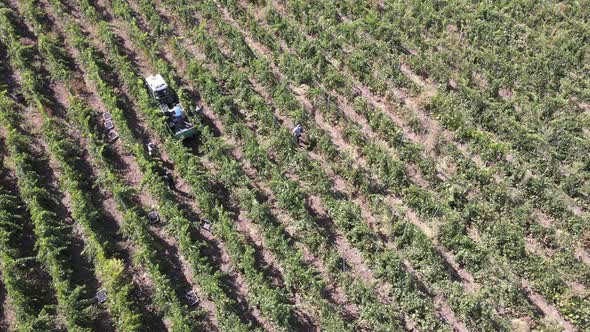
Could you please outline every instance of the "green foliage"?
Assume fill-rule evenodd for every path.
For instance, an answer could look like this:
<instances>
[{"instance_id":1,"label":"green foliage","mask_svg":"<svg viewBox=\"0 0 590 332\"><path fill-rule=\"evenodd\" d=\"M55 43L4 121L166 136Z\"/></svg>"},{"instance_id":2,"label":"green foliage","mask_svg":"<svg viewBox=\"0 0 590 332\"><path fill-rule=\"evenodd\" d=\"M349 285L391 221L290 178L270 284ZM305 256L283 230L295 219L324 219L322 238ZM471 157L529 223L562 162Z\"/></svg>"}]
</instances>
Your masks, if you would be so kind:
<instances>
[{"instance_id":1,"label":"green foliage","mask_svg":"<svg viewBox=\"0 0 590 332\"><path fill-rule=\"evenodd\" d=\"M390 1L379 5L369 1L290 1L241 4L233 0L192 2L184 0L137 1L139 20L126 1L110 0L114 15L122 18L132 43L179 92L184 104L190 101L173 69L159 54L164 46L226 131L240 145L234 150L200 123L200 150L213 165L209 172L182 144L169 138L135 68L112 30L88 0L78 0L81 14L95 25L108 61L155 134L159 135L180 176L188 183L204 217L214 221L214 235L225 243L231 259L252 289L247 298L278 329L292 329L295 317L288 293L294 291L308 295L303 302L313 307L325 330L366 328L383 331L401 323L401 316L411 317L424 330L445 328L430 297L441 295L470 329L508 329L505 317L524 315L533 317L538 328L544 327L520 290L520 279L525 279L581 330L589 325L584 315L590 306L589 299L569 294L567 283L573 281L588 285L590 269L572 256L576 240L587 232L588 136L583 126L589 122L578 99L587 97L580 59L587 53L580 36L586 35L573 21L582 21L575 4L552 5L517 2L505 4L447 3ZM179 244L182 255L189 259L202 289L215 304L220 326L248 329L234 313L234 304L221 289L219 280L189 234L192 227L158 176L162 166L146 158L142 145L129 128L117 94L105 77L95 51L59 0L51 0L55 10L66 24L69 43L77 49L82 67L116 121L125 149L135 157L145 178L141 186L153 195ZM291 245L285 229L295 228L293 235L329 268L329 274L359 309L359 320L352 327L342 323L338 312L323 296L326 287ZM356 281L338 268L339 256L329 238L331 230L343 235L375 272L379 280L395 285L388 295L394 304L383 306L363 281ZM234 227L228 207L235 205L258 227L268 248L281 266L285 290L272 290L272 284L255 266L254 251ZM56 40L39 38L38 47L54 80L65 80L69 74ZM484 286L473 294L461 288L448 261L449 254ZM22 75L27 100L40 106L45 100L37 91L42 82L29 70ZM309 154L297 147L285 126L302 122ZM24 66L32 48L12 42L9 52L17 65ZM26 1L27 17L37 33L45 29L33 1ZM540 242L560 254L543 257L524 246L527 238ZM333 225L323 230L321 217L309 213L310 199L319 201ZM177 305L161 304L180 328L185 320ZM251 186L252 181L266 185L277 202L268 205L263 192ZM130 188L116 190L124 210L134 194ZM535 212L547 213L553 221L552 229L537 223ZM288 213L288 227L274 219L273 206ZM427 94L431 81L420 82L425 75L440 83L434 97ZM368 222L357 202L369 202L368 208L375 220ZM124 229L130 237L145 231L130 223ZM95 152L99 159L109 158L103 145ZM205 53L207 61L194 57L193 47ZM162 19L157 7L164 6L170 20ZM157 279L149 254L141 253ZM337 190L333 178L346 187L345 194ZM5 39L13 33L3 25L0 30ZM135 210L126 214L130 220L141 217ZM251 48L248 35L263 48ZM0 23L13 19L7 10ZM58 143L56 152L72 148ZM436 230L428 235L417 227ZM229 196L218 196L218 186ZM160 294L168 295L165 281ZM428 284L426 291L415 282ZM241 160L230 156L237 150Z\"/></svg>"}]
</instances>

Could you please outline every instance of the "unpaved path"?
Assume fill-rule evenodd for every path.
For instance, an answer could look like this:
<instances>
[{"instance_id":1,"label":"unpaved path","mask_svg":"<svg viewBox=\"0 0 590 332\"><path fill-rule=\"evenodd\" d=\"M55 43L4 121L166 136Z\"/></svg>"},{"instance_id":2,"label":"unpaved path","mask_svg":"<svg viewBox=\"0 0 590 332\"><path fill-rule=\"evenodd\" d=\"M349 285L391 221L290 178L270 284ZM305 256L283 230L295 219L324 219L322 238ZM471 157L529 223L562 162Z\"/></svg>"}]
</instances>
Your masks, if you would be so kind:
<instances>
[{"instance_id":1,"label":"unpaved path","mask_svg":"<svg viewBox=\"0 0 590 332\"><path fill-rule=\"evenodd\" d=\"M530 288L529 284L525 279L520 282L524 292L533 304L543 312L543 314L551 320L559 323L563 327L566 332L571 332L576 331L575 327L572 324L565 320L554 306L546 302L544 298L540 295Z\"/></svg>"},{"instance_id":2,"label":"unpaved path","mask_svg":"<svg viewBox=\"0 0 590 332\"><path fill-rule=\"evenodd\" d=\"M10 300L7 296L7 294L4 283L0 282L0 330L10 330L14 328L16 321L15 313L11 307ZM2 270L0 272L0 280L3 280Z\"/></svg>"}]
</instances>

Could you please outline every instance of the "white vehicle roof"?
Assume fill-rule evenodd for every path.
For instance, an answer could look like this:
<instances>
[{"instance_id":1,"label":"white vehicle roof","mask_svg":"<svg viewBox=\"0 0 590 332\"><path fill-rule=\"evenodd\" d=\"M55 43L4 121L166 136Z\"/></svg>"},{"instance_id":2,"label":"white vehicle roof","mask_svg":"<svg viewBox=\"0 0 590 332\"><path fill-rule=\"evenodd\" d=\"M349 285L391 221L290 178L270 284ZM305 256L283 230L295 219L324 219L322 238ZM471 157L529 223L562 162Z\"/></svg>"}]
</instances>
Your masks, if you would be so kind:
<instances>
[{"instance_id":1,"label":"white vehicle roof","mask_svg":"<svg viewBox=\"0 0 590 332\"><path fill-rule=\"evenodd\" d=\"M152 91L158 91L166 89L168 87L162 76L159 74L155 75L153 75L146 77L146 81Z\"/></svg>"}]
</instances>

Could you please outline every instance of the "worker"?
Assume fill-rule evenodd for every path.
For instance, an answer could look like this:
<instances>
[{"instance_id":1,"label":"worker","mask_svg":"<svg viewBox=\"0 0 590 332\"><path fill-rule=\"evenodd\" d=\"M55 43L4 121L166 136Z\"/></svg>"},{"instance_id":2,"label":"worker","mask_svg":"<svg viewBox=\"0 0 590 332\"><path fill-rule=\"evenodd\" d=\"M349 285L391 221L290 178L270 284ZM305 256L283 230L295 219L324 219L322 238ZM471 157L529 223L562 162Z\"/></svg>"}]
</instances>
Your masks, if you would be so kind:
<instances>
[{"instance_id":1,"label":"worker","mask_svg":"<svg viewBox=\"0 0 590 332\"><path fill-rule=\"evenodd\" d=\"M174 118L177 119L183 119L185 118L185 114L183 109L180 105L176 105L172 110Z\"/></svg>"},{"instance_id":2,"label":"worker","mask_svg":"<svg viewBox=\"0 0 590 332\"><path fill-rule=\"evenodd\" d=\"M298 124L293 130L292 132L296 139L297 144L299 145L300 141L300 138L302 134L303 130L303 129L301 125L302 124Z\"/></svg>"},{"instance_id":3,"label":"worker","mask_svg":"<svg viewBox=\"0 0 590 332\"><path fill-rule=\"evenodd\" d=\"M200 101L198 101L195 108L195 114L197 114L198 115L202 113L203 109L202 105Z\"/></svg>"},{"instance_id":4,"label":"worker","mask_svg":"<svg viewBox=\"0 0 590 332\"><path fill-rule=\"evenodd\" d=\"M153 158L156 154L156 147L154 143L150 142L147 145L148 155Z\"/></svg>"},{"instance_id":5,"label":"worker","mask_svg":"<svg viewBox=\"0 0 590 332\"><path fill-rule=\"evenodd\" d=\"M175 185L174 180L171 173L168 171L167 170L165 176L164 174L164 179L166 182L170 190L174 190L176 189Z\"/></svg>"}]
</instances>

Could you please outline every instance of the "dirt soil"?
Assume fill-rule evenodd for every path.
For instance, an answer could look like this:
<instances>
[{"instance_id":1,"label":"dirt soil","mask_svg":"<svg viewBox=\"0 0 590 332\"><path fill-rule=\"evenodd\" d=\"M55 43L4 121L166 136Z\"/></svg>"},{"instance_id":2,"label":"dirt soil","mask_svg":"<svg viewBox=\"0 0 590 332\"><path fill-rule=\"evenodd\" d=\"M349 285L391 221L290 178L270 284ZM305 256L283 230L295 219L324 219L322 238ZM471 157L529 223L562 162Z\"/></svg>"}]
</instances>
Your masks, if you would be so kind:
<instances>
[{"instance_id":1,"label":"dirt soil","mask_svg":"<svg viewBox=\"0 0 590 332\"><path fill-rule=\"evenodd\" d=\"M15 312L11 308L10 300L7 296L5 286L1 281L0 284L0 330L8 330L13 329L16 322ZM0 280L3 280L2 271L0 271Z\"/></svg>"}]
</instances>

